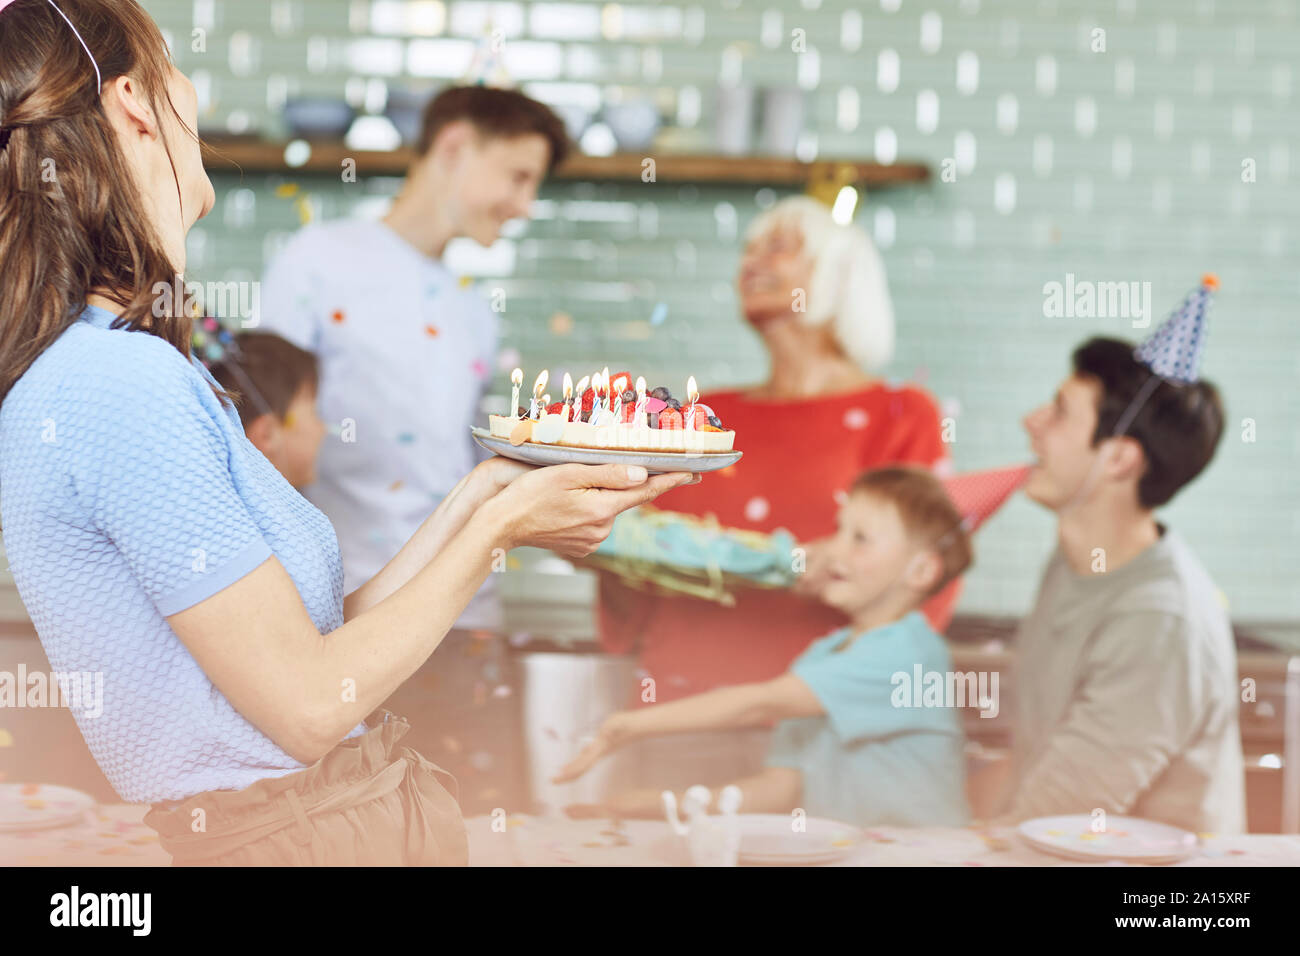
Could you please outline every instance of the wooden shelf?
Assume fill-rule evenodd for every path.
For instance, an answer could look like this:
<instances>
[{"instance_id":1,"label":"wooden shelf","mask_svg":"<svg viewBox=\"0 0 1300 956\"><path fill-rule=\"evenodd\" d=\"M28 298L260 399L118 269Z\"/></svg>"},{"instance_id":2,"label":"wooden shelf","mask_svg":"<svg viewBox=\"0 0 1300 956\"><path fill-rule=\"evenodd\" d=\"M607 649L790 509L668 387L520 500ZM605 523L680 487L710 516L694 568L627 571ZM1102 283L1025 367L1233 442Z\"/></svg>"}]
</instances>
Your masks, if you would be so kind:
<instances>
[{"instance_id":1,"label":"wooden shelf","mask_svg":"<svg viewBox=\"0 0 1300 956\"><path fill-rule=\"evenodd\" d=\"M654 156L656 182L803 186L816 179L830 180L871 188L926 182L930 177L930 169L922 163L897 163L888 165L851 160L821 160L811 163L779 158L693 154L664 154ZM207 170L220 174L244 173L298 175L317 174L340 175L345 158L355 160L357 175L404 175L415 155L409 148L387 151L354 151L335 141L310 143L310 156L303 165L291 166L285 160L286 143L242 140L209 140L204 153ZM641 181L645 156L626 152L609 156L573 155L552 177L560 180Z\"/></svg>"}]
</instances>

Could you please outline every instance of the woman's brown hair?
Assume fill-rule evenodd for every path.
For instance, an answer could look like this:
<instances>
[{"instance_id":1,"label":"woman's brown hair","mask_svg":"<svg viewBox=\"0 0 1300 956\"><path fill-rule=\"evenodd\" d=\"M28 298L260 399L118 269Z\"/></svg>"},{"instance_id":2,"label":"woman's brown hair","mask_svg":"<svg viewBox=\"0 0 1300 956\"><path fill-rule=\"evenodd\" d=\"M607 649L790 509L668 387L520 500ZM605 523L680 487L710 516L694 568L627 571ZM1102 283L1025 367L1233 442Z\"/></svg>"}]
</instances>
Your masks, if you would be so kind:
<instances>
[{"instance_id":1,"label":"woman's brown hair","mask_svg":"<svg viewBox=\"0 0 1300 956\"><path fill-rule=\"evenodd\" d=\"M177 274L145 209L141 193L98 96L95 70L77 36L78 31L99 67L104 86L128 73L140 86L157 116L165 103L182 127L194 136L167 96L170 54L159 28L135 0L58 0L58 10L46 0L16 0L0 14L0 170L0 403L29 366L79 317L91 292L105 297L122 307L115 327L154 334L189 356L192 322L178 301L154 313L157 283L174 286Z\"/></svg>"}]
</instances>

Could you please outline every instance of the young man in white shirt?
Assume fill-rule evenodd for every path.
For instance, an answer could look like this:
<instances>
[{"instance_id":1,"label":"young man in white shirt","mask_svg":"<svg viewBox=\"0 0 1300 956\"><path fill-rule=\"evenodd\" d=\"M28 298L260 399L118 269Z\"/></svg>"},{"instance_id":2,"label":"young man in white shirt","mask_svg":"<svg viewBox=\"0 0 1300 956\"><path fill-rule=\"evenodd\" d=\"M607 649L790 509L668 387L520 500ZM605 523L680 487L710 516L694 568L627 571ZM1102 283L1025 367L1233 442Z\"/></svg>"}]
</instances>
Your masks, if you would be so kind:
<instances>
[{"instance_id":1,"label":"young man in white shirt","mask_svg":"<svg viewBox=\"0 0 1300 956\"><path fill-rule=\"evenodd\" d=\"M462 86L445 89L426 106L413 164L389 212L378 222L350 220L310 224L292 237L272 261L263 280L260 330L276 333L317 356L320 366L319 413L335 433L323 442L315 480L303 493L332 520L340 541L347 590L352 590L380 570L482 454L472 442L469 426L478 423L480 399L494 373L498 340L498 317L482 294L448 271L441 260L450 239L465 236L486 247L496 241L506 221L527 217L542 180L567 156L568 143L562 121L547 107L516 91L482 86ZM422 709L435 674L446 705L448 687L464 685L451 671L465 654L481 655L490 643L472 638L469 632L501 631L502 615L494 577L490 575L436 655L399 693L424 695L388 702L391 710L406 705L414 736L436 718L448 738L445 711L437 716Z\"/></svg>"}]
</instances>

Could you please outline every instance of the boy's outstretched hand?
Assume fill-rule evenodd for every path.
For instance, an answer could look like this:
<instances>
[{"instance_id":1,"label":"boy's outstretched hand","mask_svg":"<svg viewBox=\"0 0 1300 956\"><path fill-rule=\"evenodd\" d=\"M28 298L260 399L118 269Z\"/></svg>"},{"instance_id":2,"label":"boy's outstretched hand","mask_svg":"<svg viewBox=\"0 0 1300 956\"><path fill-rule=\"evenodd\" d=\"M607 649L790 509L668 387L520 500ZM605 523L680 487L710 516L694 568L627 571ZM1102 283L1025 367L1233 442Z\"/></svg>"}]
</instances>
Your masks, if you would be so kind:
<instances>
[{"instance_id":1,"label":"boy's outstretched hand","mask_svg":"<svg viewBox=\"0 0 1300 956\"><path fill-rule=\"evenodd\" d=\"M662 792L648 788L640 788L622 792L610 798L607 802L599 804L571 804L564 807L564 813L571 819L609 819L613 820L632 819L665 819L665 810L662 799Z\"/></svg>"},{"instance_id":2,"label":"boy's outstretched hand","mask_svg":"<svg viewBox=\"0 0 1300 956\"><path fill-rule=\"evenodd\" d=\"M583 748L581 752L552 778L552 783L558 784L570 782L581 776L603 757L628 739L629 733L627 719L630 715L620 712L607 718L593 740Z\"/></svg>"}]
</instances>

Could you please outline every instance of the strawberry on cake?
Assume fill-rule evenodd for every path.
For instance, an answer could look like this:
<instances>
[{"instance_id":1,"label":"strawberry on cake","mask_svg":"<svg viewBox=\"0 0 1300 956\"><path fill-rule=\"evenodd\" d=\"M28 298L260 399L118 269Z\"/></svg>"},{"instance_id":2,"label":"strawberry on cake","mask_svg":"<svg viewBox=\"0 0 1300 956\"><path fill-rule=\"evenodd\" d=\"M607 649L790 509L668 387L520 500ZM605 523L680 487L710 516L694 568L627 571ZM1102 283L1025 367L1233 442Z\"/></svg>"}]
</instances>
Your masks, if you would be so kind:
<instances>
[{"instance_id":1,"label":"strawberry on cake","mask_svg":"<svg viewBox=\"0 0 1300 956\"><path fill-rule=\"evenodd\" d=\"M514 416L489 415L491 436L519 445L526 442L584 448L699 454L733 451L735 432L725 428L709 406L699 402L694 377L688 379L686 403L674 398L665 386L647 391L644 377L637 377L633 388L630 372L608 373L608 369L583 378L574 391L569 374L564 375L564 400L549 404L549 395L543 395L548 375L545 371L539 375L529 407L518 405L518 392L523 373L517 368L512 375Z\"/></svg>"}]
</instances>

